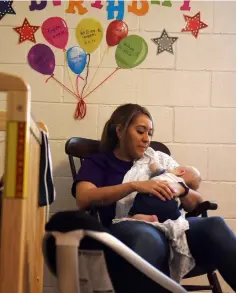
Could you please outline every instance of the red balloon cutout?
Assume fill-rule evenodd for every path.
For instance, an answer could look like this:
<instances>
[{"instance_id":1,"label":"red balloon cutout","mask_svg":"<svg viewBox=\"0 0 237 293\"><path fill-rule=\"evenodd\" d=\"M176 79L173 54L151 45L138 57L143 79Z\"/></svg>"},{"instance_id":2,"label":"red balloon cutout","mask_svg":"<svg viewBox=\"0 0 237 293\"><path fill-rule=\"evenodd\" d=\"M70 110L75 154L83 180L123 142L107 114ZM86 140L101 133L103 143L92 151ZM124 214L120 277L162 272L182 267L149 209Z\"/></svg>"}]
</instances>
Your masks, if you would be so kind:
<instances>
[{"instance_id":1,"label":"red balloon cutout","mask_svg":"<svg viewBox=\"0 0 237 293\"><path fill-rule=\"evenodd\" d=\"M107 29L106 36L106 41L108 45L109 46L113 46L118 45L120 41L128 35L128 27L126 23L121 20L113 20L109 25Z\"/></svg>"}]
</instances>

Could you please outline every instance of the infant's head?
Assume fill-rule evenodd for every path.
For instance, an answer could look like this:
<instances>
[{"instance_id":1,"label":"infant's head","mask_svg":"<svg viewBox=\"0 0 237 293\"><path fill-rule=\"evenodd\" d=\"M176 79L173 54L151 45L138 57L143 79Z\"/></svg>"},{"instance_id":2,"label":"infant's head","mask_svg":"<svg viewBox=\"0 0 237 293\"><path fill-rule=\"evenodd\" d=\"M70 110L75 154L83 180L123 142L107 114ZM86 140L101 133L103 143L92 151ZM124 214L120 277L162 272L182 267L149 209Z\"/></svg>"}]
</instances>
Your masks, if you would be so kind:
<instances>
[{"instance_id":1,"label":"infant's head","mask_svg":"<svg viewBox=\"0 0 237 293\"><path fill-rule=\"evenodd\" d=\"M200 173L195 167L189 166L179 166L171 170L170 171L170 172L179 177L183 178L185 182L191 189L196 190L199 188L201 181L201 177Z\"/></svg>"}]
</instances>

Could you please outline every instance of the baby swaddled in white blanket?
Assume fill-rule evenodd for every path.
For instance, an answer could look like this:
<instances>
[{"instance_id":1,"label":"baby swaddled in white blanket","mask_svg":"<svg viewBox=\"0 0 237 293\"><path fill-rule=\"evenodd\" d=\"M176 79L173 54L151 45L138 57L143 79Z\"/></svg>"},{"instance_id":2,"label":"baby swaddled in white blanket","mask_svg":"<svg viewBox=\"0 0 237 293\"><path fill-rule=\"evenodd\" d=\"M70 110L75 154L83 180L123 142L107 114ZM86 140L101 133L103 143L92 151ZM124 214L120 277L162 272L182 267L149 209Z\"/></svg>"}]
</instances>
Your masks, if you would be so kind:
<instances>
[{"instance_id":1,"label":"baby swaddled in white blanket","mask_svg":"<svg viewBox=\"0 0 237 293\"><path fill-rule=\"evenodd\" d=\"M151 221L144 218L135 217L131 218L131 212L133 209L134 199L138 196L135 192L117 202L116 211L116 216L113 223L117 223L121 221L142 221L154 226L165 234L168 240L169 238L170 250L169 265L171 278L178 282L195 266L195 262L190 252L187 242L185 231L189 229L189 223L179 211L177 199L173 199L169 201L163 202L153 196L154 201L159 201L158 205L162 204L160 211L157 214L159 221ZM126 182L148 180L151 175L151 163L157 164L163 168L171 170L178 167L178 164L171 158L167 155L161 152L156 152L152 149L148 148L145 154L142 158L135 162L133 166L124 177L124 183ZM140 214L148 214L144 205L140 205L141 209ZM184 182L183 178L179 178L176 176L168 181L178 180ZM160 212L170 210L172 211L170 216L166 214ZM150 195L144 195L140 195L148 199ZM155 176L155 180L160 179Z\"/></svg>"}]
</instances>

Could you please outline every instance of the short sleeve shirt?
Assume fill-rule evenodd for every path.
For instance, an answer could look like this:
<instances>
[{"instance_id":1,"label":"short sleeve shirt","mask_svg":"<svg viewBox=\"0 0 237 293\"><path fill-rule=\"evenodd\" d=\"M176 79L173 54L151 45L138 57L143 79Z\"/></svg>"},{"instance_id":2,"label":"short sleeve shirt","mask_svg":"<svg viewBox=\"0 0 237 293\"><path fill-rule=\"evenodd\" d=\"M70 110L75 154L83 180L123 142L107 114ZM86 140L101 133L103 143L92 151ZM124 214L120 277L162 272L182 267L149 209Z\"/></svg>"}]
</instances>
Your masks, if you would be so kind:
<instances>
[{"instance_id":1,"label":"short sleeve shirt","mask_svg":"<svg viewBox=\"0 0 237 293\"><path fill-rule=\"evenodd\" d=\"M101 187L112 186L116 185L121 184L126 173L129 171L133 164L132 162L123 161L119 159L111 152L101 153L89 157L84 160L80 169L76 177L72 187L72 194L75 198L76 192L76 186L78 182L84 181L89 182L93 184L97 187ZM115 215L115 204L113 204L100 209L100 215L102 223L106 226L110 224Z\"/></svg>"},{"instance_id":2,"label":"short sleeve shirt","mask_svg":"<svg viewBox=\"0 0 237 293\"><path fill-rule=\"evenodd\" d=\"M81 167L76 177L72 187L72 194L75 198L76 194L76 187L77 183L82 181L89 182L93 184L97 187L101 187L112 186L117 185L122 183L125 175L131 168L133 166L133 162L129 162L118 159L112 152L100 153L96 154L84 159L82 163ZM103 225L108 227L115 216L116 203L109 206L104 207L99 210L101 219ZM178 166L177 162L168 155L158 151L156 153L159 163L162 167L167 169L171 169Z\"/></svg>"}]
</instances>

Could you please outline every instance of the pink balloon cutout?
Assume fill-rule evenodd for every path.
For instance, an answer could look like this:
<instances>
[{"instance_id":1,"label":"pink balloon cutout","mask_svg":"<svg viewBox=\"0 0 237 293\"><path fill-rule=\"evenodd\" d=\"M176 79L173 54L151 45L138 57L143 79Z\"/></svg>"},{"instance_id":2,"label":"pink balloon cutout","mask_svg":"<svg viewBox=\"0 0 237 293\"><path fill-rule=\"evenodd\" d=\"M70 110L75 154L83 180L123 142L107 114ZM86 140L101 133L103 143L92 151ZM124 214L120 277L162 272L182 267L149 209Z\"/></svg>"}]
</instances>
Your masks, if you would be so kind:
<instances>
[{"instance_id":1,"label":"pink balloon cutout","mask_svg":"<svg viewBox=\"0 0 237 293\"><path fill-rule=\"evenodd\" d=\"M59 17L51 17L44 21L42 25L42 32L46 40L52 45L57 48L61 49L65 49L67 45L69 36L67 24L66 24L65 20Z\"/></svg>"}]
</instances>

